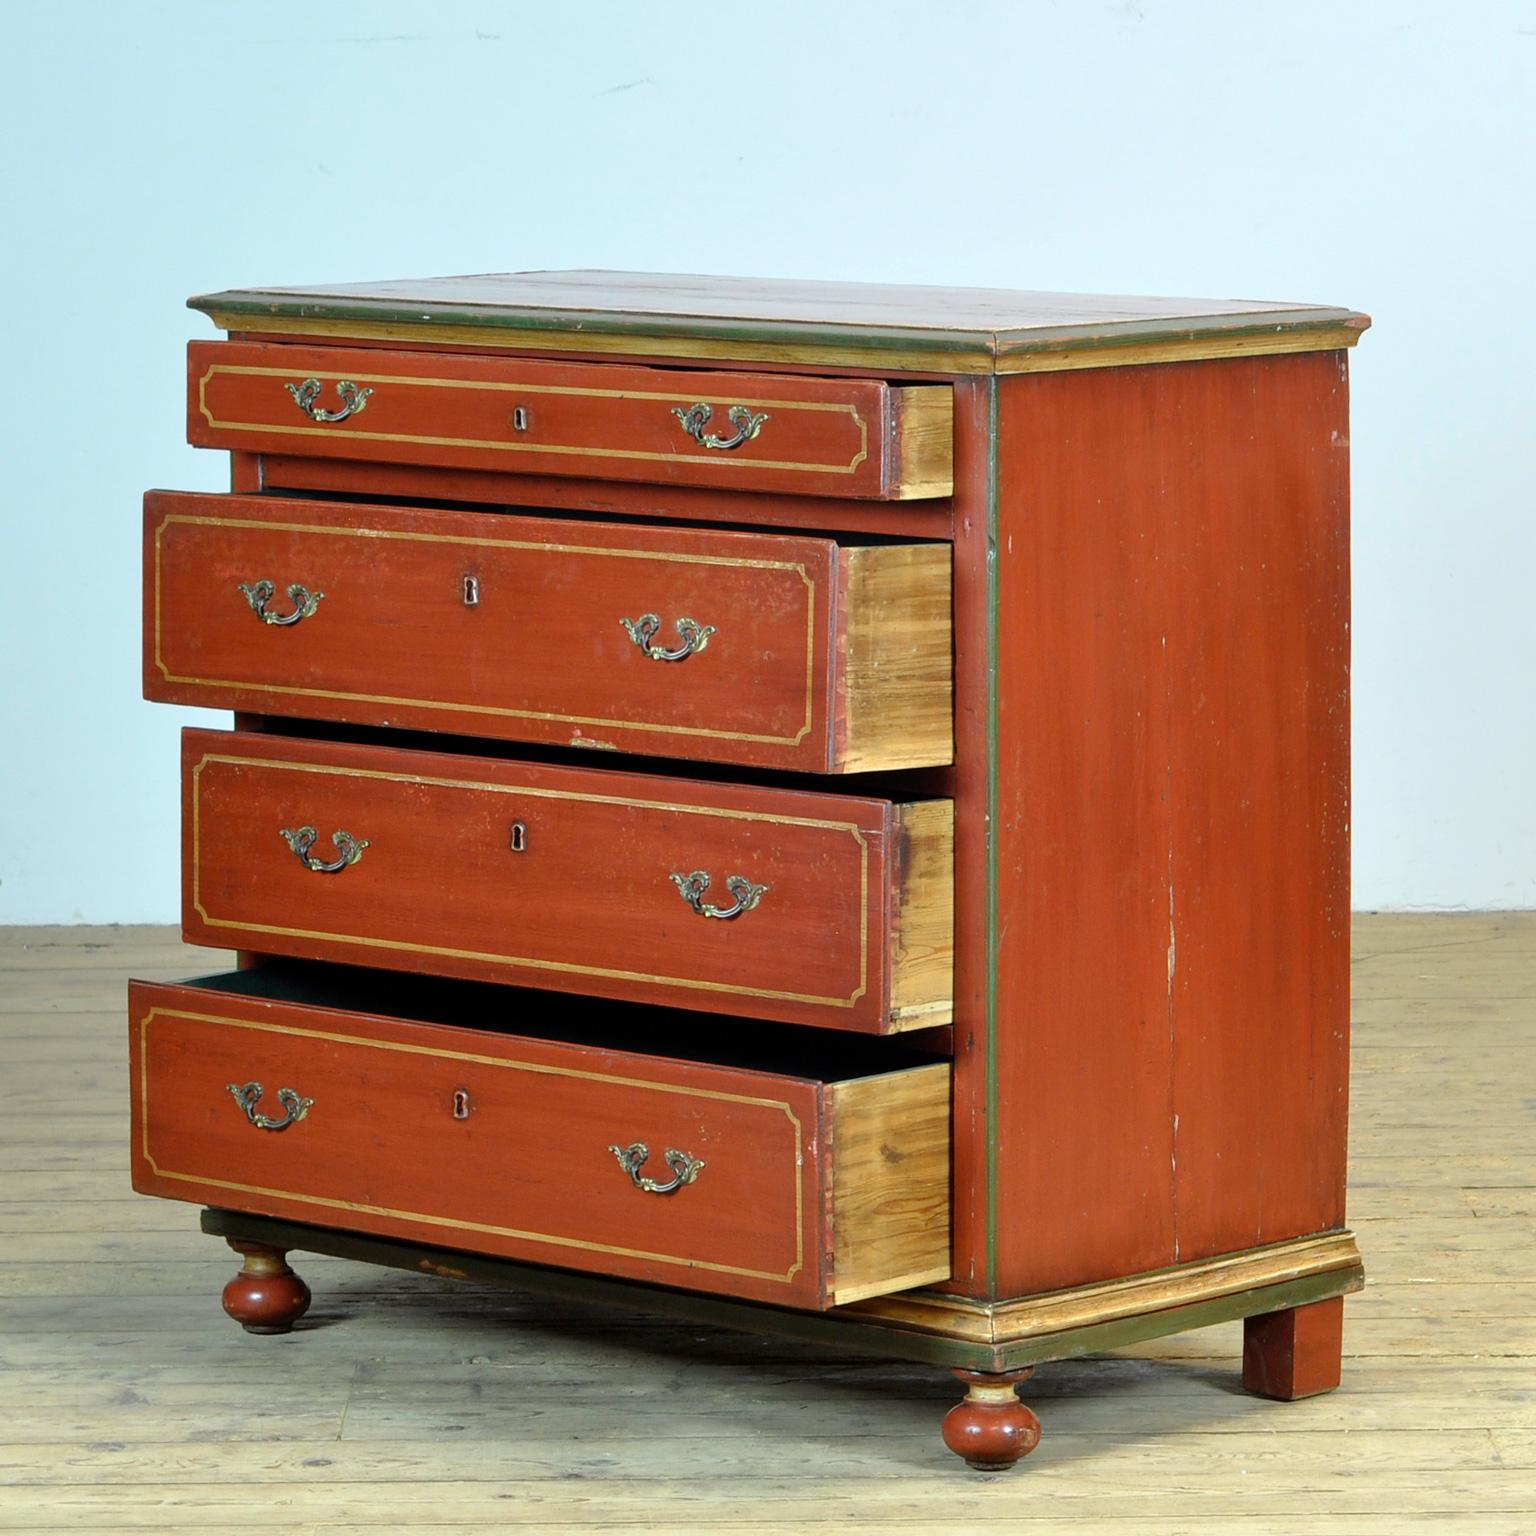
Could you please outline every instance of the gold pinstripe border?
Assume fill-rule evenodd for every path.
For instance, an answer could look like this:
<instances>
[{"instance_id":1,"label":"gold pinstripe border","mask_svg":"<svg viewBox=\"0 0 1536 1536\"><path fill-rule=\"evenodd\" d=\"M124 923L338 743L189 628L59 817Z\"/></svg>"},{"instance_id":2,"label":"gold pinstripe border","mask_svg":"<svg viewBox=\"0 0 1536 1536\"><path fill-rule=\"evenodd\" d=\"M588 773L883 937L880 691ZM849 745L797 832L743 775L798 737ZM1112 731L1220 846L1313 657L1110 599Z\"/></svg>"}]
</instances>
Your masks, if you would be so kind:
<instances>
[{"instance_id":1,"label":"gold pinstripe border","mask_svg":"<svg viewBox=\"0 0 1536 1536\"><path fill-rule=\"evenodd\" d=\"M379 769L361 769L207 752L192 768L192 905L207 926L218 929L317 940L548 971L837 1008L852 1008L868 989L869 949L869 845L857 823L763 813L600 794L395 772ZM570 801L789 826L800 826L848 833L860 849L859 984L846 998L740 986L697 978L677 977L425 944L406 940L296 928L210 916L201 898L201 780L204 767L220 764Z\"/></svg>"},{"instance_id":2,"label":"gold pinstripe border","mask_svg":"<svg viewBox=\"0 0 1536 1536\"><path fill-rule=\"evenodd\" d=\"M636 729L663 734L770 745L799 746L814 727L814 688L816 668L816 581L799 562L747 559L516 540L271 521L253 518L211 517L169 512L156 527L154 553L154 662L167 683L478 714L616 729ZM358 537L591 556L796 572L807 589L805 722L794 736L739 732L475 704L182 675L171 672L163 658L162 621L162 536L172 524Z\"/></svg>"},{"instance_id":3,"label":"gold pinstripe border","mask_svg":"<svg viewBox=\"0 0 1536 1536\"><path fill-rule=\"evenodd\" d=\"M140 1021L140 1113L142 1157L158 1178L358 1213L374 1215L594 1252L685 1266L720 1273L787 1283L804 1267L804 1183L807 1161L803 1154L803 1124L787 1101L686 1086L422 1045L376 1040L364 1037L153 1006ZM148 1025L158 1017L187 1020L221 1026L482 1065L781 1110L792 1125L795 1148L795 1262L784 1272L766 1271L614 1245L586 1242L573 1238L266 1187L162 1168L152 1155L150 1145Z\"/></svg>"},{"instance_id":4,"label":"gold pinstripe border","mask_svg":"<svg viewBox=\"0 0 1536 1536\"><path fill-rule=\"evenodd\" d=\"M706 463L749 469L852 475L868 457L868 426L853 403L817 402L776 399L733 399L733 404L787 411L806 411L849 415L859 430L860 448L847 464L825 464L726 457L701 460L697 453L646 451L604 447L352 430L335 426L298 426L219 420L213 414L205 400L209 384L217 375L292 378L299 368L277 368L215 363L198 380L198 409L213 430L256 432L381 442L655 462ZM686 402L698 396L676 393L359 373L345 368L307 374L328 381L344 378L355 382L505 393L558 395L586 399L620 399Z\"/></svg>"}]
</instances>

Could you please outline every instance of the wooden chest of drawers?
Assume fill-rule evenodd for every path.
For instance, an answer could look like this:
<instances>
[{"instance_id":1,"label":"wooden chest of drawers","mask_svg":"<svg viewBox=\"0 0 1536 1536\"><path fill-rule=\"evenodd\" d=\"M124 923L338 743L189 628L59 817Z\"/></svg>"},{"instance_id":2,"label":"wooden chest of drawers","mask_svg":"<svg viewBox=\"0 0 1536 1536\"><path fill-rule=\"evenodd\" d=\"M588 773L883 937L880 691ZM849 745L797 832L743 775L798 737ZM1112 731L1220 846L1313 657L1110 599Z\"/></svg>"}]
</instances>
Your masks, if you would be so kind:
<instances>
[{"instance_id":1,"label":"wooden chest of drawers","mask_svg":"<svg viewBox=\"0 0 1536 1536\"><path fill-rule=\"evenodd\" d=\"M184 733L184 934L242 951L237 972L130 989L135 1188L207 1205L202 1223L245 1256L224 1305L251 1332L286 1331L310 1302L285 1255L296 1248L661 1308L951 1366L969 1385L943 1435L975 1467L1011 1465L1040 1435L1014 1388L1040 1362L1241 1316L1249 1389L1294 1398L1337 1384L1342 1300L1363 1273L1344 1219L1348 925L1347 351L1367 322L1349 311L1297 306L562 273L226 294L195 300L231 338L189 347L189 440L233 455L229 495L148 494L144 526L146 696L235 710L235 730Z\"/></svg>"}]
</instances>

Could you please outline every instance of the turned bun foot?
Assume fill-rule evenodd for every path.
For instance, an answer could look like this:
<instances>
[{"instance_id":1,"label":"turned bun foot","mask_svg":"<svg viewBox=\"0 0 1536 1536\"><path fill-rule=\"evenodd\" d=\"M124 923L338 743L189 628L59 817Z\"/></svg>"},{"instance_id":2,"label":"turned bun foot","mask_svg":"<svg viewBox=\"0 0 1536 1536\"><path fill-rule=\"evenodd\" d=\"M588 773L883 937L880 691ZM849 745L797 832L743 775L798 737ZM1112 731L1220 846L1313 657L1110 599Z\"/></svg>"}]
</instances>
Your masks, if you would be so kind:
<instances>
[{"instance_id":1,"label":"turned bun foot","mask_svg":"<svg viewBox=\"0 0 1536 1536\"><path fill-rule=\"evenodd\" d=\"M969 1386L966 1398L950 1410L943 1421L942 1432L945 1445L978 1471L1004 1471L1036 1447L1041 1437L1041 1424L1033 1411L1016 1397L1015 1385L1033 1375L1033 1367L995 1374L956 1368L953 1374Z\"/></svg>"},{"instance_id":2,"label":"turned bun foot","mask_svg":"<svg viewBox=\"0 0 1536 1536\"><path fill-rule=\"evenodd\" d=\"M310 1287L286 1264L286 1250L238 1239L227 1239L229 1246L244 1257L241 1271L224 1288L222 1298L224 1310L248 1332L262 1335L287 1333L307 1310L311 1301Z\"/></svg>"}]
</instances>

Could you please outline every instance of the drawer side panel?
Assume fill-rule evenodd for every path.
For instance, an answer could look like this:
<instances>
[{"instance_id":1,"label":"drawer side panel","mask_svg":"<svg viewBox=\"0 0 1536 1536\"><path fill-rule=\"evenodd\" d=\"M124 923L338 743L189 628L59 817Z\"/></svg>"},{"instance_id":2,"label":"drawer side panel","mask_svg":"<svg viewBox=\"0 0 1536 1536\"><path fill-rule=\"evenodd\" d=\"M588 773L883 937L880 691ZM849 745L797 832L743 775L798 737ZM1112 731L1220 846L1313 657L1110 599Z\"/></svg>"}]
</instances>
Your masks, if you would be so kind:
<instances>
[{"instance_id":1,"label":"drawer side panel","mask_svg":"<svg viewBox=\"0 0 1536 1536\"><path fill-rule=\"evenodd\" d=\"M951 1272L950 1226L951 1142L950 1067L937 1063L875 1078L839 1082L827 1088L827 1118L831 1156L832 1283L836 1304L948 1280Z\"/></svg>"},{"instance_id":2,"label":"drawer side panel","mask_svg":"<svg viewBox=\"0 0 1536 1536\"><path fill-rule=\"evenodd\" d=\"M947 544L855 547L840 551L836 697L836 762L844 772L949 764L954 758L953 693L952 550Z\"/></svg>"}]
</instances>

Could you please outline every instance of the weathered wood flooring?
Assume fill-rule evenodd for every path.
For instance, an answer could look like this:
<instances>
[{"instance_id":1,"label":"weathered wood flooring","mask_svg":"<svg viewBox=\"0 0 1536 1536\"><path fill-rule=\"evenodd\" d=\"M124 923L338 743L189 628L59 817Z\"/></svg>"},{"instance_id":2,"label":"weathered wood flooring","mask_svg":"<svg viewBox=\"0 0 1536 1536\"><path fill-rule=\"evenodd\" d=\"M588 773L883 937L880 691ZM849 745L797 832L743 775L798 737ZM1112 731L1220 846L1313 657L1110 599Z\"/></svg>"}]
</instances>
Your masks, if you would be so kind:
<instances>
[{"instance_id":1,"label":"weathered wood flooring","mask_svg":"<svg viewBox=\"0 0 1536 1536\"><path fill-rule=\"evenodd\" d=\"M1047 1367L1025 1391L1046 1425L1041 1449L1011 1475L972 1475L941 1447L937 1425L956 1392L944 1373L446 1283L296 1255L317 1297L307 1327L285 1338L249 1338L223 1317L216 1296L235 1266L222 1245L197 1233L197 1208L135 1197L127 1184L124 977L188 975L222 963L160 929L32 929L0 931L0 1531L397 1533L586 1531L1003 1533L1055 1529L1132 1536L1456 1533L1509 1536L1536 1528L1536 915L1358 918L1351 1217L1367 1261L1368 1290L1346 1304L1346 1382L1338 1394L1289 1405L1255 1401L1236 1389L1240 1327L1227 1325L1106 1357Z\"/></svg>"}]
</instances>

